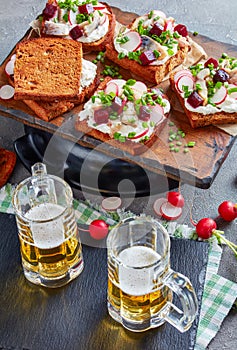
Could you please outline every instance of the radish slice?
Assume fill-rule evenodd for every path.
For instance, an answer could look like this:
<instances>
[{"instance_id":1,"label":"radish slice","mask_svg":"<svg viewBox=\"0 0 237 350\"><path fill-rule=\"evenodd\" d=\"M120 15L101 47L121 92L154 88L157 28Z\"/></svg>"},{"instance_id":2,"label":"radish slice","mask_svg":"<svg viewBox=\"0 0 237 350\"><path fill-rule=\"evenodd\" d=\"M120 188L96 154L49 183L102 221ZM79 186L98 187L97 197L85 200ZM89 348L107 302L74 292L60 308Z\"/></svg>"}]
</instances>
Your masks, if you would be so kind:
<instances>
[{"instance_id":1,"label":"radish slice","mask_svg":"<svg viewBox=\"0 0 237 350\"><path fill-rule=\"evenodd\" d=\"M135 51L141 46L142 42L141 38L138 32L134 31L130 31L123 34L125 35L123 36L128 38L128 41L124 43L120 43L121 48L128 51L129 52Z\"/></svg>"},{"instance_id":2,"label":"radish slice","mask_svg":"<svg viewBox=\"0 0 237 350\"><path fill-rule=\"evenodd\" d=\"M9 76L13 75L14 73L14 67L15 61L13 60L9 60L11 61L8 61L5 67L5 73Z\"/></svg>"},{"instance_id":3,"label":"radish slice","mask_svg":"<svg viewBox=\"0 0 237 350\"><path fill-rule=\"evenodd\" d=\"M217 90L214 95L210 98L211 102L217 105L223 103L225 100L227 96L227 90L223 85L218 89Z\"/></svg>"},{"instance_id":4,"label":"radish slice","mask_svg":"<svg viewBox=\"0 0 237 350\"><path fill-rule=\"evenodd\" d=\"M126 80L122 79L114 79L110 81L109 81L107 85L112 83L112 82L116 84L118 87L118 93L119 97L123 92L123 89L122 89L126 82Z\"/></svg>"},{"instance_id":5,"label":"radish slice","mask_svg":"<svg viewBox=\"0 0 237 350\"><path fill-rule=\"evenodd\" d=\"M133 89L135 99L140 99L143 94L147 92L147 87L144 83L140 81L136 81L136 83L135 84L131 86L132 91Z\"/></svg>"},{"instance_id":6,"label":"radish slice","mask_svg":"<svg viewBox=\"0 0 237 350\"><path fill-rule=\"evenodd\" d=\"M76 11L70 10L68 14L68 23L69 21L70 25L73 25L77 23L76 18L77 14L78 16L78 11L74 12Z\"/></svg>"},{"instance_id":7,"label":"radish slice","mask_svg":"<svg viewBox=\"0 0 237 350\"><path fill-rule=\"evenodd\" d=\"M210 75L210 70L209 68L205 68L201 70L197 75L197 79L203 80Z\"/></svg>"},{"instance_id":8,"label":"radish slice","mask_svg":"<svg viewBox=\"0 0 237 350\"><path fill-rule=\"evenodd\" d=\"M110 197L103 199L102 204L102 208L107 211L114 211L120 207L122 203L122 201L120 197L119 197L113 196L115 197Z\"/></svg>"},{"instance_id":9,"label":"radish slice","mask_svg":"<svg viewBox=\"0 0 237 350\"><path fill-rule=\"evenodd\" d=\"M103 25L106 21L107 17L104 13L101 17L100 15L100 25Z\"/></svg>"},{"instance_id":10,"label":"radish slice","mask_svg":"<svg viewBox=\"0 0 237 350\"><path fill-rule=\"evenodd\" d=\"M237 99L237 91L236 91L229 93L229 90L235 88L233 89L237 89L237 85L233 84L229 84L228 87L228 93L231 98L236 99Z\"/></svg>"},{"instance_id":11,"label":"radish slice","mask_svg":"<svg viewBox=\"0 0 237 350\"><path fill-rule=\"evenodd\" d=\"M176 83L176 86L179 92L181 93L185 92L183 90L183 86L187 86L189 90L193 90L194 86L194 81L193 77L192 77L188 75L183 75L179 77Z\"/></svg>"},{"instance_id":12,"label":"radish slice","mask_svg":"<svg viewBox=\"0 0 237 350\"><path fill-rule=\"evenodd\" d=\"M167 201L167 199L165 198L159 198L157 199L156 199L153 205L153 209L156 214L156 215L161 216L162 216L162 214L160 210L162 204L166 203Z\"/></svg>"},{"instance_id":13,"label":"radish slice","mask_svg":"<svg viewBox=\"0 0 237 350\"><path fill-rule=\"evenodd\" d=\"M134 135L136 136L130 137L129 136L129 140L133 140L138 139L144 136L148 133L149 129L148 127L147 129L146 129L142 132L139 134Z\"/></svg>"},{"instance_id":14,"label":"radish slice","mask_svg":"<svg viewBox=\"0 0 237 350\"><path fill-rule=\"evenodd\" d=\"M171 30L169 31L173 30L174 26L174 19L169 18L169 20L168 18L165 22L164 29L166 31Z\"/></svg>"},{"instance_id":15,"label":"radish slice","mask_svg":"<svg viewBox=\"0 0 237 350\"><path fill-rule=\"evenodd\" d=\"M16 54L13 54L11 57L11 61L15 62L16 58Z\"/></svg>"},{"instance_id":16,"label":"radish slice","mask_svg":"<svg viewBox=\"0 0 237 350\"><path fill-rule=\"evenodd\" d=\"M176 207L171 204L166 200L166 202L161 205L160 210L162 217L168 220L174 220L180 217L182 213L182 208L178 207Z\"/></svg>"},{"instance_id":17,"label":"radish slice","mask_svg":"<svg viewBox=\"0 0 237 350\"><path fill-rule=\"evenodd\" d=\"M119 92L119 88L118 86L115 82L111 81L106 85L105 92L107 94L108 94L112 92L115 93L115 94L117 97Z\"/></svg>"},{"instance_id":18,"label":"radish slice","mask_svg":"<svg viewBox=\"0 0 237 350\"><path fill-rule=\"evenodd\" d=\"M14 88L10 85L3 85L0 89L0 98L5 100L10 99L14 96L14 92L15 92Z\"/></svg>"},{"instance_id":19,"label":"radish slice","mask_svg":"<svg viewBox=\"0 0 237 350\"><path fill-rule=\"evenodd\" d=\"M96 5L98 6L93 6L94 10L98 10L102 11L102 10L106 9L106 7L101 5L101 6Z\"/></svg>"},{"instance_id":20,"label":"radish slice","mask_svg":"<svg viewBox=\"0 0 237 350\"><path fill-rule=\"evenodd\" d=\"M180 70L176 72L174 76L174 82L176 83L178 79L182 76L183 76L187 75L192 77L192 75L191 71L187 70Z\"/></svg>"},{"instance_id":21,"label":"radish slice","mask_svg":"<svg viewBox=\"0 0 237 350\"><path fill-rule=\"evenodd\" d=\"M152 106L151 114L150 117L150 121L154 122L156 125L160 123L164 118L164 111L163 107L159 105L154 105L156 106Z\"/></svg>"}]
</instances>

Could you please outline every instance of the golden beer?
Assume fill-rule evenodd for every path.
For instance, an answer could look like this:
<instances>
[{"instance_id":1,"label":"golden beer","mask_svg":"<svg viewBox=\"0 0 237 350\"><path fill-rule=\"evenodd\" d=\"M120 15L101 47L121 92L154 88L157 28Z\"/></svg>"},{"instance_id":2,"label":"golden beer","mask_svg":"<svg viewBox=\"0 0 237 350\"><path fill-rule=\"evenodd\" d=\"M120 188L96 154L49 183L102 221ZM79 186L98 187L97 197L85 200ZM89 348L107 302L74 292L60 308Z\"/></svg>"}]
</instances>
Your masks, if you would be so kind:
<instances>
[{"instance_id":1,"label":"golden beer","mask_svg":"<svg viewBox=\"0 0 237 350\"><path fill-rule=\"evenodd\" d=\"M25 215L26 220L21 217L17 216L17 222L19 234L20 246L22 259L22 263L26 277L36 283L35 279L39 278L46 281L60 280L65 278L65 283L69 277L70 280L75 277L80 273L83 268L82 248L79 238L77 225L74 216L73 208L66 208L54 203L42 203L31 208ZM45 283L41 281L40 285ZM54 282L50 282L53 286Z\"/></svg>"},{"instance_id":2,"label":"golden beer","mask_svg":"<svg viewBox=\"0 0 237 350\"><path fill-rule=\"evenodd\" d=\"M160 260L159 254L149 247L143 246L132 246L122 251L118 256L118 261L121 263L116 266L113 260L109 258L108 267L109 267L108 290L108 298L109 310L112 317L119 320L120 316L124 320L129 320L129 322L136 322L144 324L148 323L147 329L150 327L150 320L158 314L163 309L168 305L167 302L172 300L172 293L168 287L159 282L167 271L162 270L162 276L155 277L155 270L153 265ZM146 266L146 268L141 267Z\"/></svg>"}]
</instances>

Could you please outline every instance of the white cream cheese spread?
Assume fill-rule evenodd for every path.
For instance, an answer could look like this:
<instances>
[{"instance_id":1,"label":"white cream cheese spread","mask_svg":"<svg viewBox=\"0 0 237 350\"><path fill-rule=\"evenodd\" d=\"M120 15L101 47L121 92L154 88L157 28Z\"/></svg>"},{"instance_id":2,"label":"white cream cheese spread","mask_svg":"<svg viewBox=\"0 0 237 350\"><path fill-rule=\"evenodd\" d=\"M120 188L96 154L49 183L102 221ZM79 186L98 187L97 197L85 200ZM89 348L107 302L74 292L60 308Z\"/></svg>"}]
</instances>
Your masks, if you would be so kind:
<instances>
[{"instance_id":1,"label":"white cream cheese spread","mask_svg":"<svg viewBox=\"0 0 237 350\"><path fill-rule=\"evenodd\" d=\"M56 1L52 4L47 4L43 12L42 20L38 19L31 23L31 27L38 32L42 32L45 34L59 36L76 40L83 43L91 43L99 40L105 36L109 29L109 19L108 15L110 13L105 5L97 1L85 2L72 1L69 3L64 0Z\"/></svg>"},{"instance_id":2,"label":"white cream cheese spread","mask_svg":"<svg viewBox=\"0 0 237 350\"><path fill-rule=\"evenodd\" d=\"M87 60L83 59L82 60L82 67L80 83L80 90L85 88L89 86L94 80L96 75L97 67L95 64Z\"/></svg>"},{"instance_id":3,"label":"white cream cheese spread","mask_svg":"<svg viewBox=\"0 0 237 350\"><path fill-rule=\"evenodd\" d=\"M163 95L161 91L157 89L148 89L144 83L136 81L132 79L126 81L122 79L114 79L109 81L103 91L98 91L89 101L85 103L84 108L79 114L79 121L86 121L88 126L97 130L103 133L109 134L111 138L115 138L119 141L124 142L128 140L135 142L142 142L150 138L154 131L157 125L163 121L170 110L170 104L167 98Z\"/></svg>"}]
</instances>

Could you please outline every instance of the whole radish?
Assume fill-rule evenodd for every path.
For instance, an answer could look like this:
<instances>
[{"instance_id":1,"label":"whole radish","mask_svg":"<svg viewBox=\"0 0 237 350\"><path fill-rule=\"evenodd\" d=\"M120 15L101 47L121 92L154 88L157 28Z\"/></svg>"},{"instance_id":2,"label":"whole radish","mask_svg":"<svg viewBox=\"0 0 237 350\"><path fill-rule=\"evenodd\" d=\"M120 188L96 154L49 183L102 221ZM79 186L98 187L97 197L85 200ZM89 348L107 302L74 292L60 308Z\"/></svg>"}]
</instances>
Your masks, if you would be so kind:
<instances>
[{"instance_id":1,"label":"whole radish","mask_svg":"<svg viewBox=\"0 0 237 350\"><path fill-rule=\"evenodd\" d=\"M217 230L217 225L215 221L213 219L209 218L204 218L200 220L199 220L197 224L193 222L191 222L195 225L196 229L196 232L199 238L204 239L208 239L213 236L217 238L219 242L222 242L228 246L234 253L236 258L237 258L237 245L231 242L227 239L224 236L224 232L219 230Z\"/></svg>"},{"instance_id":2,"label":"whole radish","mask_svg":"<svg viewBox=\"0 0 237 350\"><path fill-rule=\"evenodd\" d=\"M232 221L237 218L237 204L235 204L230 201L225 201L221 203L218 208L219 215L226 221Z\"/></svg>"},{"instance_id":3,"label":"whole radish","mask_svg":"<svg viewBox=\"0 0 237 350\"><path fill-rule=\"evenodd\" d=\"M109 231L109 225L103 220L98 219L93 221L92 221L89 226L89 229L84 229L79 227L79 230L90 233L90 235L93 239L100 240L106 237Z\"/></svg>"},{"instance_id":4,"label":"whole radish","mask_svg":"<svg viewBox=\"0 0 237 350\"><path fill-rule=\"evenodd\" d=\"M169 203L176 207L180 207L181 209L184 205L184 199L181 193L179 192L171 191L167 193L167 199Z\"/></svg>"}]
</instances>

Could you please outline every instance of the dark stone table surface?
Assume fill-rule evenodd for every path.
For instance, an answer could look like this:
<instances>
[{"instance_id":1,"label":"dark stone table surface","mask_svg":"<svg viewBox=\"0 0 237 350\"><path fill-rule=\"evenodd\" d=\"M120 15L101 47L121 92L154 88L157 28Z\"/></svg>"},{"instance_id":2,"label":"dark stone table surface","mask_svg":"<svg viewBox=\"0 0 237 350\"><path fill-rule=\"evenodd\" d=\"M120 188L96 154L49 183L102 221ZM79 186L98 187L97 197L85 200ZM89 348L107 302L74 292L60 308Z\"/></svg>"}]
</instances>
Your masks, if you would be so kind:
<instances>
[{"instance_id":1,"label":"dark stone table surface","mask_svg":"<svg viewBox=\"0 0 237 350\"><path fill-rule=\"evenodd\" d=\"M180 22L185 23L190 31L196 31L215 40L237 45L237 1L231 0L201 0L197 1L191 0L166 0L152 1L132 0L125 2L121 0L111 0L110 4L126 11L134 12L141 15L154 8L162 10L167 14L174 17ZM226 199L236 202L237 180L237 167L236 156L237 148L236 141L210 188L205 190L181 183L181 189L187 204L192 207L192 216L196 220L206 216L216 217L218 205ZM45 0L0 0L0 62L2 62L17 42L24 36L29 24L41 11L45 4ZM233 309L223 322L220 330L209 346L209 350L230 349L235 349L237 345L237 314ZM22 124L12 119L8 119L0 115L0 146L12 150L14 140L24 135L24 129ZM224 246L222 260L219 270L219 274L237 283L237 262L232 253ZM143 212L152 213L152 205L154 198L125 198L123 204L130 209L137 213ZM29 174L18 160L14 171L9 181L16 184ZM226 236L237 244L237 223L233 222L223 226ZM189 209L182 217L182 222L189 223ZM84 198L85 194L75 190L75 197ZM89 194L89 198L98 202L102 199Z\"/></svg>"}]
</instances>

